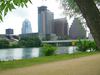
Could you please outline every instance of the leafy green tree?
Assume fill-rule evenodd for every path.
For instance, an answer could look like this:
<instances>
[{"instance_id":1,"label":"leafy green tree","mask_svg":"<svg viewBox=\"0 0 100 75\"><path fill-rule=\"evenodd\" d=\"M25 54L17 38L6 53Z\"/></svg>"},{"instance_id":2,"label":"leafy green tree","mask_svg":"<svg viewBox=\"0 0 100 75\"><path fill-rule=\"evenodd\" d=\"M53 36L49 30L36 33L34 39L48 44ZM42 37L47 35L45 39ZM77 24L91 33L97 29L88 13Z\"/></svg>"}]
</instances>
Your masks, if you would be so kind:
<instances>
[{"instance_id":1,"label":"leafy green tree","mask_svg":"<svg viewBox=\"0 0 100 75\"><path fill-rule=\"evenodd\" d=\"M25 38L21 38L18 43L20 46L21 47L40 47L41 45L41 40L37 37L23 37Z\"/></svg>"},{"instance_id":2,"label":"leafy green tree","mask_svg":"<svg viewBox=\"0 0 100 75\"><path fill-rule=\"evenodd\" d=\"M8 40L7 40L4 39L0 40L0 48L8 48L10 44Z\"/></svg>"},{"instance_id":3,"label":"leafy green tree","mask_svg":"<svg viewBox=\"0 0 100 75\"><path fill-rule=\"evenodd\" d=\"M99 49L100 47L100 14L99 10L100 0L59 0L62 2L62 6L63 5L65 10L68 11L69 11L70 15L81 16L83 16L85 18L88 28L89 26L90 32L91 32L98 47Z\"/></svg>"},{"instance_id":4,"label":"leafy green tree","mask_svg":"<svg viewBox=\"0 0 100 75\"><path fill-rule=\"evenodd\" d=\"M0 0L0 20L3 21L3 16L7 16L5 15L10 11L11 11L17 7L22 7L26 6L27 8L27 4L28 2L32 3L31 0Z\"/></svg>"}]
</instances>

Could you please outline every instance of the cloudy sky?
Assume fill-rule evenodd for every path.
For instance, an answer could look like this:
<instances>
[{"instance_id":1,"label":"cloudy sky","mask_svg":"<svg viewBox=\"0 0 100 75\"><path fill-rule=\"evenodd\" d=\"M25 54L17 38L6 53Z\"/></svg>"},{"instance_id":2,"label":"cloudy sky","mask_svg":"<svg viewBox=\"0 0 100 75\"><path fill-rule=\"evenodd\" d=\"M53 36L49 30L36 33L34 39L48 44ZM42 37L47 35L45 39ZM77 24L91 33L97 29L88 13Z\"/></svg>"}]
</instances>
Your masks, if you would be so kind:
<instances>
[{"instance_id":1,"label":"cloudy sky","mask_svg":"<svg viewBox=\"0 0 100 75\"><path fill-rule=\"evenodd\" d=\"M28 8L24 7L25 8L18 8L12 11L13 12L8 12L7 16L4 18L4 22L0 23L0 34L5 34L5 29L10 28L14 29L14 34L20 34L21 33L22 23L25 19L29 19L29 21L30 21L32 26L32 30L33 32L37 32L38 30L38 21L37 23L38 17L37 19L38 15L37 16L38 10L37 12L38 9L37 8L42 5L46 5L50 11L54 12L54 18L61 18L65 16L62 14L63 10L60 6L59 2L56 2L56 0L49 0L44 2L41 0L32 0L33 4L28 3L30 4L28 4Z\"/></svg>"}]
</instances>

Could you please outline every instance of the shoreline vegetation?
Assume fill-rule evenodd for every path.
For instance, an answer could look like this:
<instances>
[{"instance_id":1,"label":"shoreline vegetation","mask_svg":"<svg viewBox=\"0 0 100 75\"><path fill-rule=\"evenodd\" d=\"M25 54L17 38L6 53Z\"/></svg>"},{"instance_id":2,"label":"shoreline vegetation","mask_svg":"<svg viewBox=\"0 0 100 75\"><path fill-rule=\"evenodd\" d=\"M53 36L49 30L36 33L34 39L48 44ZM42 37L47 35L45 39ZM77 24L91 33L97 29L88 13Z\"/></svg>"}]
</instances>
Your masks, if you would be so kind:
<instances>
[{"instance_id":1,"label":"shoreline vegetation","mask_svg":"<svg viewBox=\"0 0 100 75\"><path fill-rule=\"evenodd\" d=\"M61 61L64 60L68 60L82 57L89 56L96 54L100 54L100 52L96 52L98 51L94 52L81 52L70 54L65 54L57 55L47 56L35 58L25 59L18 60L8 61L0 61L0 71L8 70L9 69L20 68L30 66L42 64L53 62Z\"/></svg>"}]
</instances>

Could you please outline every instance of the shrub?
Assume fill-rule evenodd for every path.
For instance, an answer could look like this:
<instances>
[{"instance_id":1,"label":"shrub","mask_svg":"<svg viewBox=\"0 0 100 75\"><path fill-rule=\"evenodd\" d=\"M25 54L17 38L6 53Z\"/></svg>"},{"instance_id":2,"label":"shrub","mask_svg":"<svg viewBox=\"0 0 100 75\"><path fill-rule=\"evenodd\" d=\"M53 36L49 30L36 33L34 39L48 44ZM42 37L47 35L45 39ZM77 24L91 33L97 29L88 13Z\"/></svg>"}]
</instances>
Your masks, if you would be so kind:
<instances>
[{"instance_id":1,"label":"shrub","mask_svg":"<svg viewBox=\"0 0 100 75\"><path fill-rule=\"evenodd\" d=\"M90 44L90 50L96 50L94 51L98 50L99 50L99 49L94 41L91 41Z\"/></svg>"},{"instance_id":2,"label":"shrub","mask_svg":"<svg viewBox=\"0 0 100 75\"><path fill-rule=\"evenodd\" d=\"M44 44L42 48L42 53L46 56L48 56L53 55L56 49L56 47L49 44Z\"/></svg>"},{"instance_id":3,"label":"shrub","mask_svg":"<svg viewBox=\"0 0 100 75\"><path fill-rule=\"evenodd\" d=\"M77 44L77 50L85 52L85 51L90 50L90 51L94 51L98 50L98 49L95 42L94 41L84 40L79 40Z\"/></svg>"}]
</instances>

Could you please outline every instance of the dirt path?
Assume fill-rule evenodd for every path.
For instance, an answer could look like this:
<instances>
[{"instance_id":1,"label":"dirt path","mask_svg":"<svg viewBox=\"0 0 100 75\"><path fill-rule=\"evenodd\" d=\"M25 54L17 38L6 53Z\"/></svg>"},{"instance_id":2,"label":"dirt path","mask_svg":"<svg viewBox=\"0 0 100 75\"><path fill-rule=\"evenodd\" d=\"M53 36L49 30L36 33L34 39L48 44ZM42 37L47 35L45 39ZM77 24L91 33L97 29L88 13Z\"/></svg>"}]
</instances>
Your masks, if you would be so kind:
<instances>
[{"instance_id":1,"label":"dirt path","mask_svg":"<svg viewBox=\"0 0 100 75\"><path fill-rule=\"evenodd\" d=\"M86 57L84 57L76 59L62 61L50 63L40 65L28 67L16 69L4 71L0 72L0 75L100 75L100 54L95 55Z\"/></svg>"}]
</instances>

